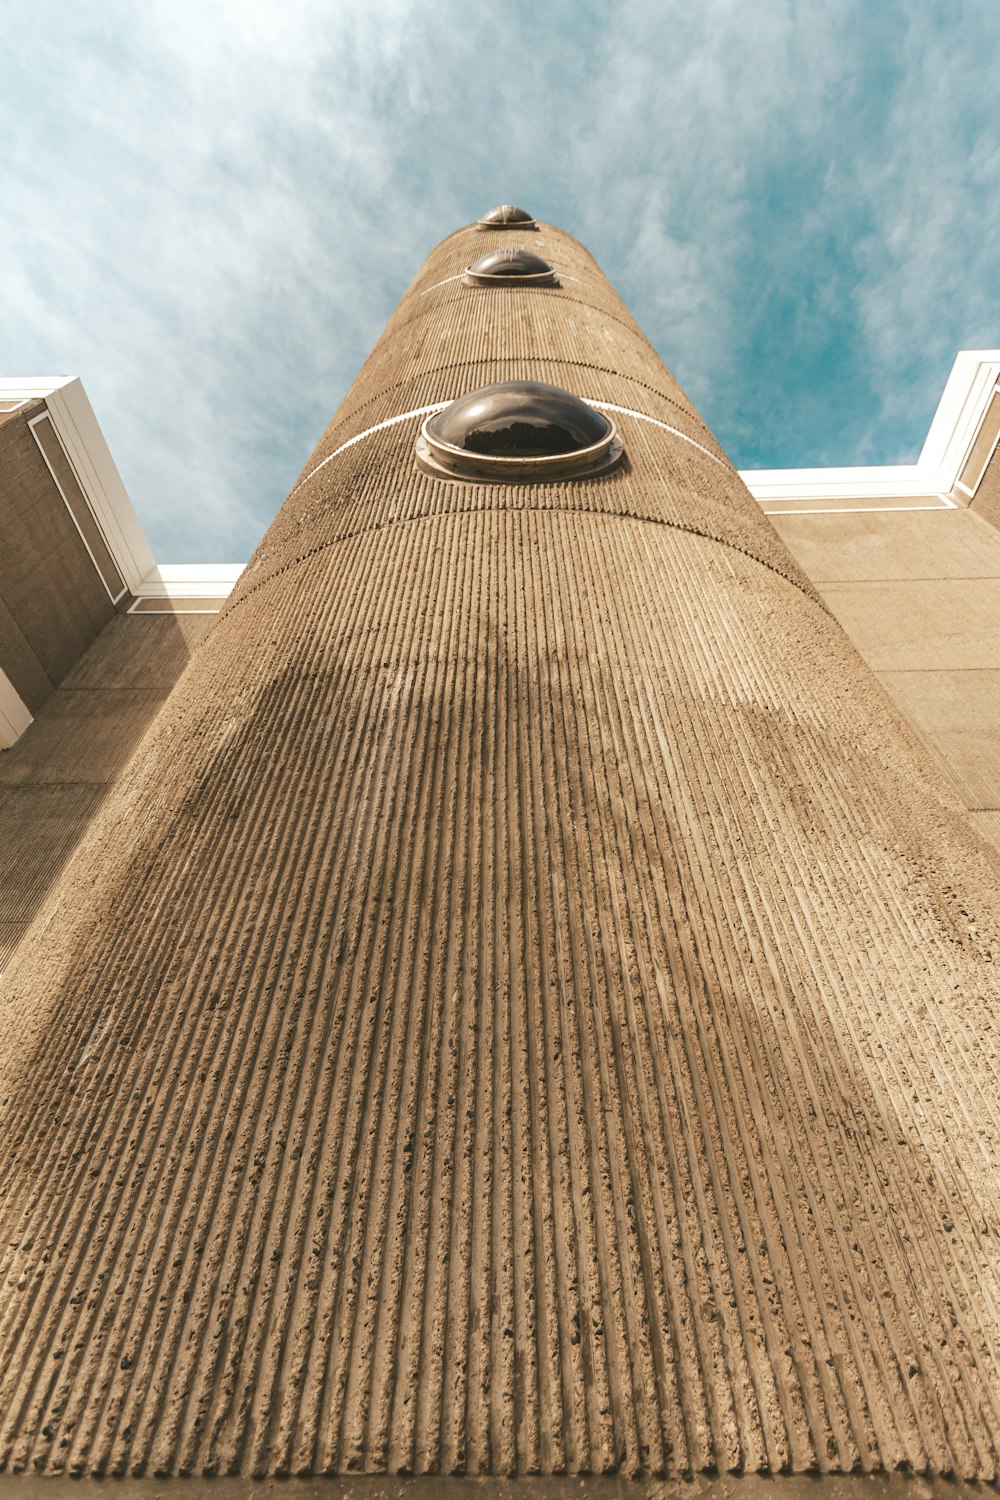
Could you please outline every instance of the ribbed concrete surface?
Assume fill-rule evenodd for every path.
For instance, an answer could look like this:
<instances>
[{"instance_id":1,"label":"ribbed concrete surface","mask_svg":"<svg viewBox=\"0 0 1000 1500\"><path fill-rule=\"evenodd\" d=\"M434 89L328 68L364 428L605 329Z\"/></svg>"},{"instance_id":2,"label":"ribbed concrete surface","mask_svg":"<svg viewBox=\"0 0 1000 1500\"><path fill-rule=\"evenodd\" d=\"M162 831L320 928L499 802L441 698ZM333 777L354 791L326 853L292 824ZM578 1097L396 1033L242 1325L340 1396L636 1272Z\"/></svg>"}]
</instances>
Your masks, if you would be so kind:
<instances>
[{"instance_id":1,"label":"ribbed concrete surface","mask_svg":"<svg viewBox=\"0 0 1000 1500\"><path fill-rule=\"evenodd\" d=\"M735 471L648 422L614 412L614 418L628 447L628 460L620 468L585 485L570 483L497 487L475 484L457 486L440 482L415 469L412 456L421 421L418 416L369 437L329 459L292 493L241 577L240 598L322 548L359 535L401 525L401 539L416 522L436 516L502 510L540 513L603 514L667 524L718 540L767 564L814 598L814 589L767 524ZM469 389L479 384L480 369L473 367ZM558 383L563 370L544 370ZM404 390L404 412L413 409Z\"/></svg>"},{"instance_id":2,"label":"ribbed concrete surface","mask_svg":"<svg viewBox=\"0 0 1000 1500\"><path fill-rule=\"evenodd\" d=\"M156 1472L847 1470L902 1467L992 1478L998 1458L996 967L1000 928L994 881L959 804L728 469L666 431L623 417L629 468L598 482L492 491L413 476L411 422L360 441L298 487L21 950L5 1002L0 1458L9 1469ZM469 230L432 257L409 300L484 244ZM498 313L498 355L532 293L516 292Z\"/></svg>"}]
</instances>

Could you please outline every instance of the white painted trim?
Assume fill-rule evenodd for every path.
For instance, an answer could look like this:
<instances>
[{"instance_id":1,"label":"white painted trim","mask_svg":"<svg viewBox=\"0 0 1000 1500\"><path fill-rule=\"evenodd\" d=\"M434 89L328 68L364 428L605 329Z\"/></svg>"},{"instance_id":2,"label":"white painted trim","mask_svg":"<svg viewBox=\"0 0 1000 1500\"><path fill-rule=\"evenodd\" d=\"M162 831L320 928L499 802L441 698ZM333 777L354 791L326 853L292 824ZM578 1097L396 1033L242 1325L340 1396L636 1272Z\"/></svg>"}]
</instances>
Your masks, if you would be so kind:
<instances>
[{"instance_id":1,"label":"white painted trim","mask_svg":"<svg viewBox=\"0 0 1000 1500\"><path fill-rule=\"evenodd\" d=\"M169 600L173 598L224 598L228 596L246 566L238 564L156 564L133 591L138 598Z\"/></svg>"},{"instance_id":2,"label":"white painted trim","mask_svg":"<svg viewBox=\"0 0 1000 1500\"><path fill-rule=\"evenodd\" d=\"M0 377L0 398L44 399L47 407L28 423L30 427L47 416L74 472L86 502L125 583L125 592L140 598L227 598L244 564L200 564L158 565L132 506L105 439L79 378L72 376ZM46 464L61 495L61 489L46 458ZM80 533L92 561L91 550Z\"/></svg>"},{"instance_id":3,"label":"white painted trim","mask_svg":"<svg viewBox=\"0 0 1000 1500\"><path fill-rule=\"evenodd\" d=\"M667 432L700 451L705 456L720 466L732 472L731 465L726 461L677 428L647 414L623 406L584 397L588 404L597 408L626 415L655 426Z\"/></svg>"},{"instance_id":4,"label":"white painted trim","mask_svg":"<svg viewBox=\"0 0 1000 1500\"><path fill-rule=\"evenodd\" d=\"M951 493L963 468L982 423L1000 372L1000 349L974 351L962 351L957 355L917 463L917 468L928 476L935 475L937 488Z\"/></svg>"},{"instance_id":5,"label":"white painted trim","mask_svg":"<svg viewBox=\"0 0 1000 1500\"><path fill-rule=\"evenodd\" d=\"M140 581L156 567L153 555L86 394L79 379L72 379L51 393L47 403L57 435L77 475L78 481L128 590L135 594Z\"/></svg>"},{"instance_id":6,"label":"white painted trim","mask_svg":"<svg viewBox=\"0 0 1000 1500\"><path fill-rule=\"evenodd\" d=\"M776 510L768 508L768 502L762 502L765 513L774 516L799 515L856 514L865 513L892 514L915 512L940 511L956 509L955 503L945 496L940 496L938 504L918 505L873 505L855 504L837 507L824 505L805 506L794 509L784 509Z\"/></svg>"},{"instance_id":7,"label":"white painted trim","mask_svg":"<svg viewBox=\"0 0 1000 1500\"><path fill-rule=\"evenodd\" d=\"M421 290L420 295L424 295L443 286L462 279L466 275L464 271ZM556 267L557 282L551 284L557 286L567 281L579 283L581 279L561 272Z\"/></svg>"},{"instance_id":8,"label":"white painted trim","mask_svg":"<svg viewBox=\"0 0 1000 1500\"><path fill-rule=\"evenodd\" d=\"M0 668L0 750L10 748L33 721L33 716L5 673Z\"/></svg>"},{"instance_id":9,"label":"white painted trim","mask_svg":"<svg viewBox=\"0 0 1000 1500\"><path fill-rule=\"evenodd\" d=\"M924 483L915 465L832 468L812 468L741 471L741 476L756 499L763 502L833 499L858 500L884 497L889 498L920 497L939 492L939 486Z\"/></svg>"},{"instance_id":10,"label":"white painted trim","mask_svg":"<svg viewBox=\"0 0 1000 1500\"><path fill-rule=\"evenodd\" d=\"M955 361L916 464L839 468L812 468L741 471L741 476L758 502L769 504L841 499L848 503L843 509L860 509L860 503L880 498L919 499L934 495L954 509L954 494L969 494L957 481L980 428L1000 374L1000 350L960 351ZM896 506L886 508L937 508Z\"/></svg>"},{"instance_id":11,"label":"white painted trim","mask_svg":"<svg viewBox=\"0 0 1000 1500\"><path fill-rule=\"evenodd\" d=\"M343 452L374 434L399 424L409 419L427 415L442 410L451 403L443 401L397 414L376 424L346 440L297 482L293 488L292 493Z\"/></svg>"},{"instance_id":12,"label":"white painted trim","mask_svg":"<svg viewBox=\"0 0 1000 1500\"><path fill-rule=\"evenodd\" d=\"M0 397L8 399L19 397L25 401L45 397L76 379L72 376L37 376L35 377L0 377Z\"/></svg>"},{"instance_id":13,"label":"white painted trim","mask_svg":"<svg viewBox=\"0 0 1000 1500\"><path fill-rule=\"evenodd\" d=\"M48 424L58 443L59 439L47 408L29 421L28 425L40 454L50 474L50 478L63 501L67 512L91 561L93 568L112 603L117 603L128 591L127 584L117 594L113 593L94 555L66 494L38 437L36 430L43 422Z\"/></svg>"},{"instance_id":14,"label":"white painted trim","mask_svg":"<svg viewBox=\"0 0 1000 1500\"><path fill-rule=\"evenodd\" d=\"M956 488L971 500L975 497L981 482L995 455L1000 444L1000 426L998 430L976 476L974 485L971 487L961 480L956 480ZM995 396L1000 396L1000 382L989 394L984 412L984 420L989 411ZM980 435L981 427L974 434L967 459L963 462L960 472L964 472L966 465L971 458L971 451Z\"/></svg>"},{"instance_id":15,"label":"white painted trim","mask_svg":"<svg viewBox=\"0 0 1000 1500\"><path fill-rule=\"evenodd\" d=\"M78 376L0 377L0 396L30 399L43 398L56 435L76 475L81 490L129 592L135 593L143 577L155 568L155 560L119 474L103 434Z\"/></svg>"},{"instance_id":16,"label":"white painted trim","mask_svg":"<svg viewBox=\"0 0 1000 1500\"><path fill-rule=\"evenodd\" d=\"M439 288L444 285L460 280L464 274L464 271L440 281L424 289L420 293L421 296Z\"/></svg>"},{"instance_id":17,"label":"white painted trim","mask_svg":"<svg viewBox=\"0 0 1000 1500\"><path fill-rule=\"evenodd\" d=\"M148 618L166 615L176 616L181 615L216 615L220 613L221 606L181 608L172 605L169 599L144 601L161 606L157 608L140 608L143 600L135 598L126 611L127 615L142 618Z\"/></svg>"}]
</instances>

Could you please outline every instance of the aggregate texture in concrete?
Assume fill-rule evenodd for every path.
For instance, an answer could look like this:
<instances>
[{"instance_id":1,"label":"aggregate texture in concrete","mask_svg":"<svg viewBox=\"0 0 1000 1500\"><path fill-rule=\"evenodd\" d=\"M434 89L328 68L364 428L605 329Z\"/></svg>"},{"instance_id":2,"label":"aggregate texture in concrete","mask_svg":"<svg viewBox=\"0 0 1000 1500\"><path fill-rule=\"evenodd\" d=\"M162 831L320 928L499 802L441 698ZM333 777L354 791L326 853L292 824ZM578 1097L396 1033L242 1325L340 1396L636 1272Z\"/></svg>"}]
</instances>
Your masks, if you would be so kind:
<instances>
[{"instance_id":1,"label":"aggregate texture in concrete","mask_svg":"<svg viewBox=\"0 0 1000 1500\"><path fill-rule=\"evenodd\" d=\"M467 228L431 255L220 616L107 799L10 967L1 1012L0 1463L10 1475L241 1476L331 1476L332 1493L405 1495L404 1475L493 1475L487 1494L565 1491L675 1494L678 1476L729 1472L826 1475L839 1497L852 1470L993 1480L1000 1451L997 1117L997 883L959 797L854 649L582 247L545 224L531 242L564 278L555 290L460 288L461 267L513 237ZM532 485L451 484L415 470L416 408L502 375L531 375L620 406L625 464L599 479Z\"/></svg>"}]
</instances>

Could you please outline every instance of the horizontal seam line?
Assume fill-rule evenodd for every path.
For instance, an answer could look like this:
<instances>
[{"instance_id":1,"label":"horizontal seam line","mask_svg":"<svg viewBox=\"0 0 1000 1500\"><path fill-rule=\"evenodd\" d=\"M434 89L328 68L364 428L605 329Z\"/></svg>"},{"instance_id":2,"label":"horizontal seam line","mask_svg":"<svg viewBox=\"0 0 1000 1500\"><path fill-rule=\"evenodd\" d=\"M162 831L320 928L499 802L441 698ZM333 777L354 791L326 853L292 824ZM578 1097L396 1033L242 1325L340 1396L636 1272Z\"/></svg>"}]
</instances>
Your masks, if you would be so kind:
<instances>
[{"instance_id":1,"label":"horizontal seam line","mask_svg":"<svg viewBox=\"0 0 1000 1500\"><path fill-rule=\"evenodd\" d=\"M608 318L621 328L630 333L658 359L658 355L652 343L636 323L627 321L619 316L579 296L565 295L560 299ZM399 323L393 332L405 329L422 318L428 317L436 308L426 310L418 307ZM464 271L419 292L418 297L439 289L461 278ZM590 286L595 284L567 274L567 279L575 282L579 285ZM461 295L443 300L441 304L449 306L462 300ZM565 289L560 285L539 287L538 289L557 292ZM517 288L499 288L503 290L517 290ZM534 289L522 286L521 291Z\"/></svg>"},{"instance_id":2,"label":"horizontal seam line","mask_svg":"<svg viewBox=\"0 0 1000 1500\"><path fill-rule=\"evenodd\" d=\"M245 594L231 602L225 612L228 617L258 591L295 567L336 545L395 526L407 525L422 521L445 520L457 515L504 514L516 513L586 515L603 517L609 520L624 520L665 527L703 538L743 555L781 578L817 605L832 620L832 614L822 599L792 577L745 548L703 530L659 517L645 516L630 512L617 512L556 505L547 507L524 505L463 507L407 517L398 517L347 531L301 554L249 588Z\"/></svg>"},{"instance_id":3,"label":"horizontal seam line","mask_svg":"<svg viewBox=\"0 0 1000 1500\"><path fill-rule=\"evenodd\" d=\"M691 414L680 401L647 382L627 373L577 360L560 359L548 354L536 357L541 361L569 365L632 382L675 408L678 412L694 421L704 432L707 437L715 436L700 417ZM348 420L391 391L399 389L407 381L399 380L382 388L368 400L351 409L341 420ZM421 377L430 376L463 367L476 361L462 360L436 366L421 373ZM493 364L502 364L510 360L512 356L486 358L482 363ZM361 378L365 371L363 366L357 378Z\"/></svg>"}]
</instances>

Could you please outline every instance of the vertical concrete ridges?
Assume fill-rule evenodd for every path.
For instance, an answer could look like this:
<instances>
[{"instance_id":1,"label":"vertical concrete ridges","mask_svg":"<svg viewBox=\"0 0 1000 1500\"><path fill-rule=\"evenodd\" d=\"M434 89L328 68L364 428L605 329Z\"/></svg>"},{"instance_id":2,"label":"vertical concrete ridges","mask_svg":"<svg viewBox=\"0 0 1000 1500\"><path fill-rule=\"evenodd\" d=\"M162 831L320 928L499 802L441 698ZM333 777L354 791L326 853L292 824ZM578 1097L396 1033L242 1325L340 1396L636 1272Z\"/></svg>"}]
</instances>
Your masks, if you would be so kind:
<instances>
[{"instance_id":1,"label":"vertical concrete ridges","mask_svg":"<svg viewBox=\"0 0 1000 1500\"><path fill-rule=\"evenodd\" d=\"M233 609L262 582L334 542L364 530L410 525L429 515L498 508L604 512L671 525L710 536L761 560L815 598L815 591L764 518L736 471L655 424L616 412L613 416L627 445L628 459L616 470L587 482L509 485L453 484L421 473L414 460L414 446L422 418L414 417L368 436L326 460L294 490L241 577L228 605ZM614 389L606 379L601 387Z\"/></svg>"},{"instance_id":2,"label":"vertical concrete ridges","mask_svg":"<svg viewBox=\"0 0 1000 1500\"><path fill-rule=\"evenodd\" d=\"M640 372L656 387L690 410L686 397L639 330L621 316L621 302L604 282L584 288L567 284L554 288L468 287L459 278L427 292L388 328L364 367L366 385L379 366L389 364L395 347L430 356L422 361L429 369L433 358L446 367L451 352L473 358L480 335L487 358L502 354L538 356L554 353L566 330L571 338L573 355L581 363ZM521 305L516 323L511 323L504 310L515 297ZM504 329L501 349L484 337L492 331L495 339L500 327ZM455 310L461 309L462 338L455 338Z\"/></svg>"},{"instance_id":3,"label":"vertical concrete ridges","mask_svg":"<svg viewBox=\"0 0 1000 1500\"><path fill-rule=\"evenodd\" d=\"M995 1131L998 901L960 808L832 620L795 582L731 543L589 500L565 509L509 492L436 484L437 506L398 513L413 482L393 428L306 499L295 495L261 550L262 565L194 658L33 932L3 1001L0 1158L0 1464L49 1472L484 1472L911 1469L995 1478L1000 1440L995 1234L1000 1233ZM644 449L630 432L633 483L654 511L688 450ZM714 462L703 455L676 485L678 508L709 499Z\"/></svg>"},{"instance_id":4,"label":"vertical concrete ridges","mask_svg":"<svg viewBox=\"0 0 1000 1500\"><path fill-rule=\"evenodd\" d=\"M717 443L590 255L567 234L545 225L540 234L523 241L547 256L565 276L560 288L510 289L464 288L460 271L478 256L512 244L502 233L464 229L437 248L397 309L312 456L312 464L343 439L339 430L352 423L355 431L408 408L394 399L397 383L419 372L436 389L457 366L482 366L476 377L482 384L498 378L512 378L513 366L498 370L496 366L525 356L529 361L550 360L561 346L570 363L585 364L589 358L604 374L625 373L638 398L627 403L643 407L643 379L653 381L653 391L671 402L670 409L693 420L713 448ZM444 396L427 399L449 399L460 392L447 385ZM415 347L422 340L430 348Z\"/></svg>"}]
</instances>

